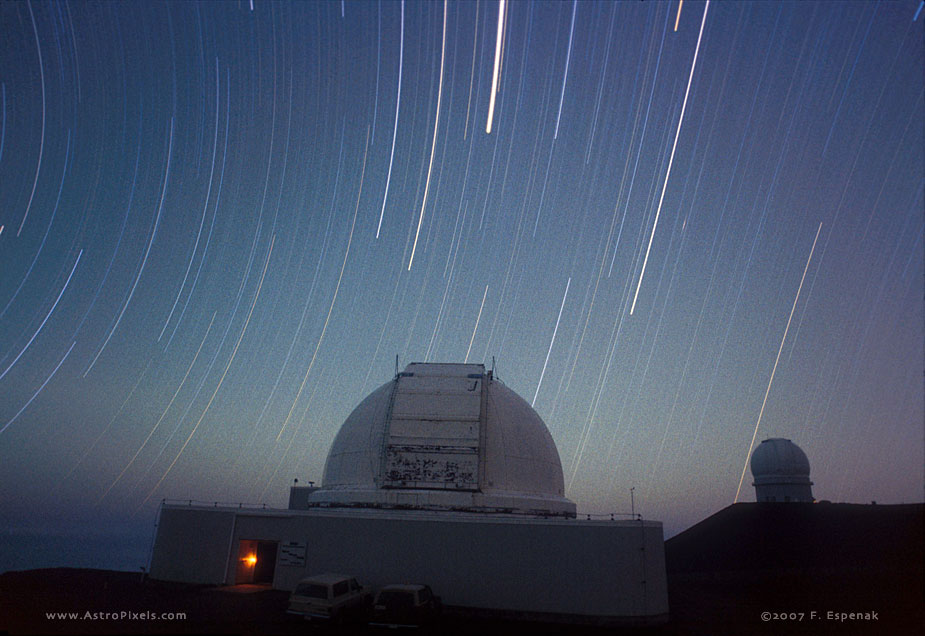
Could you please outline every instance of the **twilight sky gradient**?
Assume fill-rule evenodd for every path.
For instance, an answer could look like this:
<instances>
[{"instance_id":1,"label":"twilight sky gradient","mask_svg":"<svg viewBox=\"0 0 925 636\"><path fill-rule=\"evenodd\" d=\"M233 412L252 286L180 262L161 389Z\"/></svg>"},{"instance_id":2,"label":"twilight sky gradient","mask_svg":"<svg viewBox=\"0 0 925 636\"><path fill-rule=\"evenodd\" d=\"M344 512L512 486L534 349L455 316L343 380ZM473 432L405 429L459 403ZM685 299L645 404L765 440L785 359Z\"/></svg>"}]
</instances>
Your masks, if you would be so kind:
<instances>
[{"instance_id":1,"label":"twilight sky gradient","mask_svg":"<svg viewBox=\"0 0 925 636\"><path fill-rule=\"evenodd\" d=\"M0 522L60 524L63 518L151 520L161 497L284 505L292 478L320 480L328 446L349 411L408 361L483 361L540 412L559 447L569 495L584 512L627 511L634 486L637 509L675 533L734 500L753 435L791 437L811 458L817 499L884 503L923 500L923 3L715 3L678 2L512 2L499 29L499 2L244 2L1 3L0 16ZM754 501L750 473L739 499Z\"/></svg>"}]
</instances>

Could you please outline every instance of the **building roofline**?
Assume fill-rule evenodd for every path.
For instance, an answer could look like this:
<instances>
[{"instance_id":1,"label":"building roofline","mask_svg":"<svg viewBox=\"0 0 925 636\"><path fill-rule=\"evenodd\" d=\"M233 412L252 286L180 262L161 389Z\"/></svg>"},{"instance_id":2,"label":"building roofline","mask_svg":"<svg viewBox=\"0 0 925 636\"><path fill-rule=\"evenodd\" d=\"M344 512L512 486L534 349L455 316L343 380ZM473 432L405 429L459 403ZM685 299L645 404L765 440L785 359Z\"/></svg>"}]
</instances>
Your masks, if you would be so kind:
<instances>
[{"instance_id":1,"label":"building roofline","mask_svg":"<svg viewBox=\"0 0 925 636\"><path fill-rule=\"evenodd\" d=\"M662 521L643 519L602 519L547 517L537 517L499 513L471 513L455 511L438 511L342 508L316 508L305 510L297 510L277 508L213 503L184 500L175 502L163 501L160 507L167 510L195 510L200 511L231 512L241 517L273 517L277 518L326 517L388 519L412 521L468 522L483 523L537 525L584 526L662 527Z\"/></svg>"}]
</instances>

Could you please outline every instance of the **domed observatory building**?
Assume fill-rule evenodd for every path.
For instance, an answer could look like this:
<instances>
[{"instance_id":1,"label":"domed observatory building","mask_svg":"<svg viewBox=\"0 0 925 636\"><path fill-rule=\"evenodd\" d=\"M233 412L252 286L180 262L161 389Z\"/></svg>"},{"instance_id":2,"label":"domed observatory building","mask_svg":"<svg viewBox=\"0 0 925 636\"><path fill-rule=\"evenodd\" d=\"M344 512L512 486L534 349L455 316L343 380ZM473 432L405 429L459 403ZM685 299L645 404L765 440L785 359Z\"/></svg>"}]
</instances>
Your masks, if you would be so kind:
<instances>
[{"instance_id":1,"label":"domed observatory building","mask_svg":"<svg viewBox=\"0 0 925 636\"><path fill-rule=\"evenodd\" d=\"M379 508L516 514L549 517L576 517L576 505L564 496L563 472L555 443L539 415L520 396L486 373L482 365L412 364L361 402L346 420L333 443L326 461L321 489L310 494L309 506Z\"/></svg>"},{"instance_id":2,"label":"domed observatory building","mask_svg":"<svg viewBox=\"0 0 925 636\"><path fill-rule=\"evenodd\" d=\"M757 502L814 502L810 478L810 466L807 456L799 447L790 440L781 438L770 438L762 442L753 452L750 463L753 476Z\"/></svg>"},{"instance_id":3,"label":"domed observatory building","mask_svg":"<svg viewBox=\"0 0 925 636\"><path fill-rule=\"evenodd\" d=\"M527 402L492 376L482 365L413 363L364 399L345 420L329 450L320 487L292 487L287 510L188 502L162 503L150 570L152 578L214 584L263 583L289 591L304 577L324 572L344 573L374 587L395 583L427 583L449 611L540 620L601 624L641 624L667 620L668 607L662 524L654 520L581 520L574 503L565 497L563 473L556 445L542 420Z\"/></svg>"}]
</instances>

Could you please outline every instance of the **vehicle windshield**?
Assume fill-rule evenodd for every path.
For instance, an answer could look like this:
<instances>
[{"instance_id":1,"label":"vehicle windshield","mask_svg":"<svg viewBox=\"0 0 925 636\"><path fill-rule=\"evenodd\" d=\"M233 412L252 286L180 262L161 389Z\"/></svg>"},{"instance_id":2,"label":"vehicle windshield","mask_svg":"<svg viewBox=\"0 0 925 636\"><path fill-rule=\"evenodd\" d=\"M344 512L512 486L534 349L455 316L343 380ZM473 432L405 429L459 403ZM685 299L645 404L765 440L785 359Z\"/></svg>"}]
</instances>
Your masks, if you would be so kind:
<instances>
[{"instance_id":1,"label":"vehicle windshield","mask_svg":"<svg viewBox=\"0 0 925 636\"><path fill-rule=\"evenodd\" d=\"M311 583L300 583L295 590L295 595L321 599L328 599L328 590L327 586Z\"/></svg>"},{"instance_id":2,"label":"vehicle windshield","mask_svg":"<svg viewBox=\"0 0 925 636\"><path fill-rule=\"evenodd\" d=\"M398 590L383 590L380 593L376 602L377 605L383 605L390 609L402 609L412 607L414 603L414 593L410 591Z\"/></svg>"}]
</instances>

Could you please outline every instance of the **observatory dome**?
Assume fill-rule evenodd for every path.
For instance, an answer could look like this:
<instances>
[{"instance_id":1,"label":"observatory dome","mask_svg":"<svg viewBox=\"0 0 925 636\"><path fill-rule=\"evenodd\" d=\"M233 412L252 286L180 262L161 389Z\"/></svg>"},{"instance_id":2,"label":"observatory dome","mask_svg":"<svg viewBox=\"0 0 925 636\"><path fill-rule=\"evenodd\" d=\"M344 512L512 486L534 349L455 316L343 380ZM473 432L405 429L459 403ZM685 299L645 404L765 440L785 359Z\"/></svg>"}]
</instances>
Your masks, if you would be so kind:
<instances>
[{"instance_id":1,"label":"observatory dome","mask_svg":"<svg viewBox=\"0 0 925 636\"><path fill-rule=\"evenodd\" d=\"M762 442L754 451L751 458L751 468L758 501L812 501L809 460L803 451L790 440L781 438L770 438Z\"/></svg>"},{"instance_id":2,"label":"observatory dome","mask_svg":"<svg viewBox=\"0 0 925 636\"><path fill-rule=\"evenodd\" d=\"M506 513L575 516L575 504L565 497L563 473L556 446L543 421L528 403L486 371L483 365L414 363L366 397L347 418L333 442L326 460L321 488L311 494L310 505Z\"/></svg>"}]
</instances>

